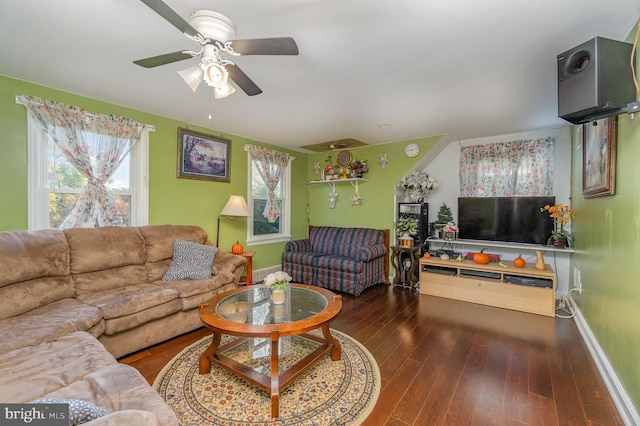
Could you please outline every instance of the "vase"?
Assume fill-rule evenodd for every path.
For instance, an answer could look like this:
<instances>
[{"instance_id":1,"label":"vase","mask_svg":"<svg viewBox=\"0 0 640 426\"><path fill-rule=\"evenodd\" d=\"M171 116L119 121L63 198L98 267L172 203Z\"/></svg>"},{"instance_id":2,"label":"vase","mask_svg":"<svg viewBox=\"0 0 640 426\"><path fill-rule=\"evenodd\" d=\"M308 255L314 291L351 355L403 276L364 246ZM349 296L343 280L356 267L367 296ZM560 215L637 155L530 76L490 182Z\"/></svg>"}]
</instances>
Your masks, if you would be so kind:
<instances>
[{"instance_id":1,"label":"vase","mask_svg":"<svg viewBox=\"0 0 640 426\"><path fill-rule=\"evenodd\" d=\"M567 237L554 237L556 236L552 237L553 241L553 246L559 248L566 248L568 245L568 241Z\"/></svg>"},{"instance_id":2,"label":"vase","mask_svg":"<svg viewBox=\"0 0 640 426\"><path fill-rule=\"evenodd\" d=\"M537 260L535 265L535 269L540 270L546 270L546 264L545 264L543 256L542 251L538 250L536 250L536 254Z\"/></svg>"},{"instance_id":3,"label":"vase","mask_svg":"<svg viewBox=\"0 0 640 426\"><path fill-rule=\"evenodd\" d=\"M272 303L277 305L278 304L284 304L285 300L285 290L283 289L272 289L271 294Z\"/></svg>"},{"instance_id":4,"label":"vase","mask_svg":"<svg viewBox=\"0 0 640 426\"><path fill-rule=\"evenodd\" d=\"M416 203L418 202L422 202L424 198L424 192L419 188L410 188L406 190L406 193L411 203L412 202Z\"/></svg>"}]
</instances>

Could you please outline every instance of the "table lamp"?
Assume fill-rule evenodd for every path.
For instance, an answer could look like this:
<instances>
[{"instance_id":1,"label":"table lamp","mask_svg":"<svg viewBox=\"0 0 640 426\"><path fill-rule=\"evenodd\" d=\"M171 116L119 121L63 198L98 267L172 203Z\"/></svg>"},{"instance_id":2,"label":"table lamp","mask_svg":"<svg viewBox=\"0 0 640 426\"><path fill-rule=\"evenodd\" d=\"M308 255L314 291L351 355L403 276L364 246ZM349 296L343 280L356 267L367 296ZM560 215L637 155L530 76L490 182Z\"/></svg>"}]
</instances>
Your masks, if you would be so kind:
<instances>
[{"instance_id":1,"label":"table lamp","mask_svg":"<svg viewBox=\"0 0 640 426\"><path fill-rule=\"evenodd\" d=\"M249 216L248 208L245 200L243 196L239 195L231 195L228 201L224 207L219 214L217 220L216 248L219 246L220 222L221 217L225 216L234 221L238 217L245 217Z\"/></svg>"}]
</instances>

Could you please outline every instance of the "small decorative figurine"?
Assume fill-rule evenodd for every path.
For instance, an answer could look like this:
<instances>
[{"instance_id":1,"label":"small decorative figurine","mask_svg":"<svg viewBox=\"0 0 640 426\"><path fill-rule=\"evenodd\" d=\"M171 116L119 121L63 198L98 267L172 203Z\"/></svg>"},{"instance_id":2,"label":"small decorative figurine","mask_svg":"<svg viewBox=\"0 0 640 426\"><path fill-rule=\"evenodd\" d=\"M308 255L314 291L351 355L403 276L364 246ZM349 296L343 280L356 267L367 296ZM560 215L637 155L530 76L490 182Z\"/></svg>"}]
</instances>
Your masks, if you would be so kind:
<instances>
[{"instance_id":1,"label":"small decorative figurine","mask_svg":"<svg viewBox=\"0 0 640 426\"><path fill-rule=\"evenodd\" d=\"M382 152L379 161L380 167L383 169L385 169L388 161L387 160L387 156L386 152Z\"/></svg>"}]
</instances>

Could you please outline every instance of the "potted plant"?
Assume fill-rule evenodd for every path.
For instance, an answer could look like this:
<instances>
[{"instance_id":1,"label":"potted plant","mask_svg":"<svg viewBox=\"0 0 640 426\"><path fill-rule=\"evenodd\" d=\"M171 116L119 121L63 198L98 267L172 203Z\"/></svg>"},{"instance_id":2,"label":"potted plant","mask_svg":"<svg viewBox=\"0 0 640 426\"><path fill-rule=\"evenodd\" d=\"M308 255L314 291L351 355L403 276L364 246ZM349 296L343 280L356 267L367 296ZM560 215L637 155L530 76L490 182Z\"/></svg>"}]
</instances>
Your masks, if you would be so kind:
<instances>
[{"instance_id":1,"label":"potted plant","mask_svg":"<svg viewBox=\"0 0 640 426\"><path fill-rule=\"evenodd\" d=\"M272 302L275 304L280 304L284 303L285 299L285 293L287 285L291 280L293 278L283 271L277 271L266 276L264 282L267 287L271 289L272 297Z\"/></svg>"},{"instance_id":2,"label":"potted plant","mask_svg":"<svg viewBox=\"0 0 640 426\"><path fill-rule=\"evenodd\" d=\"M435 189L438 187L438 183L436 179L428 175L427 173L422 171L412 170L405 175L401 180L399 185L402 190L404 190L411 202L421 202L424 198L427 192Z\"/></svg>"},{"instance_id":3,"label":"potted plant","mask_svg":"<svg viewBox=\"0 0 640 426\"><path fill-rule=\"evenodd\" d=\"M412 245L414 240L413 236L418 235L418 227L419 223L418 219L412 218L410 217L400 216L397 221L395 225L395 230L399 240L400 245Z\"/></svg>"},{"instance_id":4,"label":"potted plant","mask_svg":"<svg viewBox=\"0 0 640 426\"><path fill-rule=\"evenodd\" d=\"M563 205L562 202L554 205L546 205L539 210L542 212L548 211L550 216L552 219L554 224L554 228L550 238L549 237L548 244L551 243L556 247L563 248L573 244L573 236L565 228L574 217L575 219L575 212L568 206Z\"/></svg>"}]
</instances>

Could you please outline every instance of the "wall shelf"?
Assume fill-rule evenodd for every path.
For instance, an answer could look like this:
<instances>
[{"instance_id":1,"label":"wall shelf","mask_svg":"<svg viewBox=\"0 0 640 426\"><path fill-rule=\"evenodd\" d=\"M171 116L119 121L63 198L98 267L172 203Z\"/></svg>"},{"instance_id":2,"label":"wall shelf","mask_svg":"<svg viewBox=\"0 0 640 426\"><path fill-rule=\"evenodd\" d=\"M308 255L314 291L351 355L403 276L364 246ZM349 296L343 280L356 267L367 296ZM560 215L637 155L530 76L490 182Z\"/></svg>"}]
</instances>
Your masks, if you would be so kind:
<instances>
[{"instance_id":1,"label":"wall shelf","mask_svg":"<svg viewBox=\"0 0 640 426\"><path fill-rule=\"evenodd\" d=\"M523 243L477 240L462 239L448 240L433 238L426 239L431 243L437 243L457 245L488 247L502 248L506 249L521 250L535 251L539 250L545 252L553 252L574 253L574 249L570 248L560 248L552 246L532 244Z\"/></svg>"}]
</instances>

